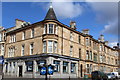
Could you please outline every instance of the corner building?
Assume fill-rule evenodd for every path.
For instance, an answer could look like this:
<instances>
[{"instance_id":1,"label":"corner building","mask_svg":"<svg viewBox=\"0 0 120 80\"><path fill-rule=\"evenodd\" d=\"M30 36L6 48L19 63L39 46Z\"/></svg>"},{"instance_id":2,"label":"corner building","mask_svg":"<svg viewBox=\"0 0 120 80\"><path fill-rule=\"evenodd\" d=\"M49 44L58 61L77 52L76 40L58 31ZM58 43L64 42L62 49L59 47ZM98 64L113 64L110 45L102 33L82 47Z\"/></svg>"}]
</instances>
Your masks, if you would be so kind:
<instances>
[{"instance_id":1,"label":"corner building","mask_svg":"<svg viewBox=\"0 0 120 80\"><path fill-rule=\"evenodd\" d=\"M40 75L40 65L43 64L54 64L55 68L53 76L50 77L53 78L80 78L84 77L85 74L91 74L92 71L96 70L100 70L106 72L108 72L117 71L118 67L118 55L119 55L118 51L114 48L112 48L107 45L107 41L104 41L104 37L105 36L101 35L99 40L94 39L93 36L89 35L89 31L90 30L86 29L81 32L76 31L76 25L74 21L70 22L70 27L58 21L54 11L52 7L50 7L43 21L38 22L33 24L17 19L16 18L16 23L15 27L10 28L6 30L5 47L5 52L4 54L5 58L5 62L3 71L5 77L11 77L16 78L14 77L34 78L42 78L46 77L44 75Z\"/></svg>"}]
</instances>

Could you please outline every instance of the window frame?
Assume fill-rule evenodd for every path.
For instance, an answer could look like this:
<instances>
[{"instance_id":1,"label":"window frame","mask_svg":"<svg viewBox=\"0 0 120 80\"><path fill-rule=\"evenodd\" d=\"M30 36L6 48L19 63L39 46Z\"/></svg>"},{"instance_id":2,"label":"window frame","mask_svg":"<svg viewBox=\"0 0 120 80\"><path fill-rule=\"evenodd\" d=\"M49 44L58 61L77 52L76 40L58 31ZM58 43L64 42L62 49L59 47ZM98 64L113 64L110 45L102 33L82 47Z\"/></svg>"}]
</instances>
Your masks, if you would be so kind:
<instances>
[{"instance_id":1,"label":"window frame","mask_svg":"<svg viewBox=\"0 0 120 80\"><path fill-rule=\"evenodd\" d=\"M71 66L71 73L76 73L76 63L71 62L71 65L70 66ZM72 67L75 70L72 72ZM72 64L74 64L72 65ZM73 66L74 65L74 66Z\"/></svg>"},{"instance_id":2,"label":"window frame","mask_svg":"<svg viewBox=\"0 0 120 80\"><path fill-rule=\"evenodd\" d=\"M26 64L26 72L33 72L33 66L33 61L27 61L25 62ZM31 66L32 70L28 70L29 66L30 68ZM31 62L32 64L30 64L28 65L29 62Z\"/></svg>"},{"instance_id":3,"label":"window frame","mask_svg":"<svg viewBox=\"0 0 120 80\"><path fill-rule=\"evenodd\" d=\"M54 34L54 24L48 24L48 34ZM52 25L52 26L51 27L51 25Z\"/></svg>"},{"instance_id":4,"label":"window frame","mask_svg":"<svg viewBox=\"0 0 120 80\"><path fill-rule=\"evenodd\" d=\"M25 45L22 45L21 53L23 57L25 53Z\"/></svg>"},{"instance_id":5,"label":"window frame","mask_svg":"<svg viewBox=\"0 0 120 80\"><path fill-rule=\"evenodd\" d=\"M34 35L35 31L33 27L31 30L31 38L34 38Z\"/></svg>"},{"instance_id":6,"label":"window frame","mask_svg":"<svg viewBox=\"0 0 120 80\"><path fill-rule=\"evenodd\" d=\"M53 64L55 64L55 68L58 69L53 71L55 72L60 72L60 64L61 62L57 60L55 60L54 59Z\"/></svg>"},{"instance_id":7,"label":"window frame","mask_svg":"<svg viewBox=\"0 0 120 80\"><path fill-rule=\"evenodd\" d=\"M48 49L48 53L53 53L53 41L52 40L48 40L48 46L47 44ZM51 42L51 43L50 44L50 42Z\"/></svg>"},{"instance_id":8,"label":"window frame","mask_svg":"<svg viewBox=\"0 0 120 80\"><path fill-rule=\"evenodd\" d=\"M69 62L63 61L63 73L68 73L69 69ZM65 66L65 70L64 72L64 68ZM66 66L65 64L66 62Z\"/></svg>"},{"instance_id":9,"label":"window frame","mask_svg":"<svg viewBox=\"0 0 120 80\"><path fill-rule=\"evenodd\" d=\"M31 43L30 46L30 55L32 55L34 50L34 43Z\"/></svg>"}]
</instances>

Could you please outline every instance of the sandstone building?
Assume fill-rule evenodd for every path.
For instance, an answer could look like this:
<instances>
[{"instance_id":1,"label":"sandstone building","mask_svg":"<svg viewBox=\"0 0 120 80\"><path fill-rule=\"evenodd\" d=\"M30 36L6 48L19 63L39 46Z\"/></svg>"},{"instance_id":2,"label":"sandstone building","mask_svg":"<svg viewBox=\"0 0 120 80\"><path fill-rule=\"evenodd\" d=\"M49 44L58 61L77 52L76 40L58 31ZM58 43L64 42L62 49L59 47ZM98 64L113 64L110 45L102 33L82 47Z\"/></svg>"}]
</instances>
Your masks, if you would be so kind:
<instances>
[{"instance_id":1,"label":"sandstone building","mask_svg":"<svg viewBox=\"0 0 120 80\"><path fill-rule=\"evenodd\" d=\"M92 71L97 70L108 72L117 71L118 69L119 62L118 57L119 56L118 49L109 47L108 45L108 41L104 41L104 36L100 34L100 38L97 40L93 38L94 37L89 34L89 29L85 29L81 32L76 31L76 23L73 21L70 22L70 27L62 23L58 20L52 7L50 7L47 13L45 18L41 21L33 24L17 19L16 18L16 23L15 27L10 28L1 30L0 39L0 52L5 58L5 62L3 71L5 76L10 77L15 77L36 78L43 78L44 76L39 73L41 64L54 64L55 66L54 74L50 77L57 78L76 78L80 77L80 78L84 77L85 74L90 74Z\"/></svg>"}]
</instances>

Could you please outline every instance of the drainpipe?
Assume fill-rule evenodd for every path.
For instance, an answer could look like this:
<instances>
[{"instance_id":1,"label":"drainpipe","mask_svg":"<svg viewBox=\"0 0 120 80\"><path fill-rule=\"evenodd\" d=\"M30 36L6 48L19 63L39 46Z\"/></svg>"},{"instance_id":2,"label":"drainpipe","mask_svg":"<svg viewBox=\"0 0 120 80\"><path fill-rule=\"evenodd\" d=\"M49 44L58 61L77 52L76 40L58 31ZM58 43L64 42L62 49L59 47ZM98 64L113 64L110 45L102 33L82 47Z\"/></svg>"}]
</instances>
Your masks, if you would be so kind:
<instances>
[{"instance_id":1,"label":"drainpipe","mask_svg":"<svg viewBox=\"0 0 120 80\"><path fill-rule=\"evenodd\" d=\"M61 52L63 56L63 26L62 28L62 43L61 50L62 48Z\"/></svg>"}]
</instances>

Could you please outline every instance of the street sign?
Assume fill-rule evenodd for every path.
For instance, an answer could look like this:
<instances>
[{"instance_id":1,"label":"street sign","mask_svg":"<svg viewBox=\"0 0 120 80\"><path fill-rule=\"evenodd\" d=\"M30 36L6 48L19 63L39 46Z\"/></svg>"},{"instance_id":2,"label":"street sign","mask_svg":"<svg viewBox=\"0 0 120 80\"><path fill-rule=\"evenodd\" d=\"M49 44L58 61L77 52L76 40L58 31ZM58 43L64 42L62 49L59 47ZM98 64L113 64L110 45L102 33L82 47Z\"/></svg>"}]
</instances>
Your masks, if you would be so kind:
<instances>
[{"instance_id":1,"label":"street sign","mask_svg":"<svg viewBox=\"0 0 120 80\"><path fill-rule=\"evenodd\" d=\"M41 75L45 75L47 70L46 67L41 67L40 72Z\"/></svg>"},{"instance_id":2,"label":"street sign","mask_svg":"<svg viewBox=\"0 0 120 80\"><path fill-rule=\"evenodd\" d=\"M4 57L2 56L0 56L0 64L3 64L4 62Z\"/></svg>"},{"instance_id":3,"label":"street sign","mask_svg":"<svg viewBox=\"0 0 120 80\"><path fill-rule=\"evenodd\" d=\"M48 65L48 73L49 75L53 75L54 69L52 68L54 67L50 65L49 67Z\"/></svg>"}]
</instances>

